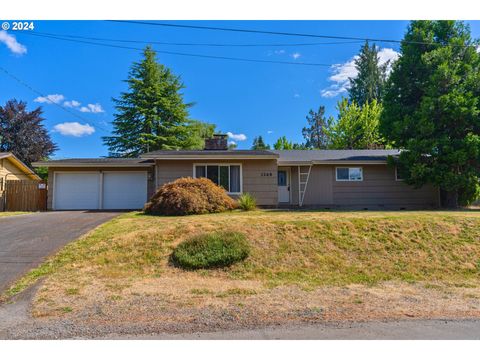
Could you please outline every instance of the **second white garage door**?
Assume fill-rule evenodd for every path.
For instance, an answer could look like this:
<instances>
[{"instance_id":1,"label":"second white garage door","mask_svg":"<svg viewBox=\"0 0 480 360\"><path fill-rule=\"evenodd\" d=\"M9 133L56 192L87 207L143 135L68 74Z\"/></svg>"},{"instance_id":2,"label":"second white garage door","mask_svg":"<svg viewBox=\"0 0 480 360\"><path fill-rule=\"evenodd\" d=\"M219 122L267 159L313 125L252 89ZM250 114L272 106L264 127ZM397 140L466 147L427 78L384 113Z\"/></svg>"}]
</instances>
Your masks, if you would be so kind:
<instances>
[{"instance_id":1,"label":"second white garage door","mask_svg":"<svg viewBox=\"0 0 480 360\"><path fill-rule=\"evenodd\" d=\"M147 176L146 172L104 172L103 177L103 209L142 209L147 200Z\"/></svg>"},{"instance_id":2,"label":"second white garage door","mask_svg":"<svg viewBox=\"0 0 480 360\"><path fill-rule=\"evenodd\" d=\"M142 172L132 171L128 172L112 171L106 171L102 173L98 172L55 172L53 208L56 210L69 210L126 209L142 209L147 199L147 172Z\"/></svg>"}]
</instances>

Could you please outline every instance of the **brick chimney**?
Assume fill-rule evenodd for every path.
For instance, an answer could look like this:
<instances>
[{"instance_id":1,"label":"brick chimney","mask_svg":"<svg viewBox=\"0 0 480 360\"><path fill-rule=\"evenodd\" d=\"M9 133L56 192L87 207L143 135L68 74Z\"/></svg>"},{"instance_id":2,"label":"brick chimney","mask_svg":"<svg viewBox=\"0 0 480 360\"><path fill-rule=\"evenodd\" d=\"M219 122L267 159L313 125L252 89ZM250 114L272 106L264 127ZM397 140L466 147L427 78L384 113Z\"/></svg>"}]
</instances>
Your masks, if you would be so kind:
<instances>
[{"instance_id":1,"label":"brick chimney","mask_svg":"<svg viewBox=\"0 0 480 360\"><path fill-rule=\"evenodd\" d=\"M204 150L228 150L228 135L224 134L214 134L213 137L205 139L205 143Z\"/></svg>"}]
</instances>

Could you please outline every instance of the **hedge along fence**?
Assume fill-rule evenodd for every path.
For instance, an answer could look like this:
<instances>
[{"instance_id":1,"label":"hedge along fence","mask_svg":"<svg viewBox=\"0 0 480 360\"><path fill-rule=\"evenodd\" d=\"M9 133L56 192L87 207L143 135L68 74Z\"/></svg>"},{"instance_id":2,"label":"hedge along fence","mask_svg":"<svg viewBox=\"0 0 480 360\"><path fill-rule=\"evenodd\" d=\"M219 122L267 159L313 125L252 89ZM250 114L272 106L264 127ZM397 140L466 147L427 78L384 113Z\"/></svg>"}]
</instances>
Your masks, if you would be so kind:
<instances>
[{"instance_id":1,"label":"hedge along fence","mask_svg":"<svg viewBox=\"0 0 480 360\"><path fill-rule=\"evenodd\" d=\"M171 215L184 215L214 213L222 212L236 208L236 202L228 196L223 188L215 184L211 180L204 178L200 178L196 179L187 177L189 178L181 178L160 187L150 200L144 207L144 212L148 214Z\"/></svg>"}]
</instances>

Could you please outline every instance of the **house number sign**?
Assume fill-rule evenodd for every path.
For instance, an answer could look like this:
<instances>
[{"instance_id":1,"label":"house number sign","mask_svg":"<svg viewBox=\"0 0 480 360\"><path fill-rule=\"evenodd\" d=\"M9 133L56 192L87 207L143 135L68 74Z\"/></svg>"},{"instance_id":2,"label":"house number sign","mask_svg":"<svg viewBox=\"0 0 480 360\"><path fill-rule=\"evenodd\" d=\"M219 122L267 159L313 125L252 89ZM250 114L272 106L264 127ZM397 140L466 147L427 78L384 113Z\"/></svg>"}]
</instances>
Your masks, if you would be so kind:
<instances>
[{"instance_id":1,"label":"house number sign","mask_svg":"<svg viewBox=\"0 0 480 360\"><path fill-rule=\"evenodd\" d=\"M271 172L262 172L261 175L263 177L269 177L273 176L273 173Z\"/></svg>"}]
</instances>

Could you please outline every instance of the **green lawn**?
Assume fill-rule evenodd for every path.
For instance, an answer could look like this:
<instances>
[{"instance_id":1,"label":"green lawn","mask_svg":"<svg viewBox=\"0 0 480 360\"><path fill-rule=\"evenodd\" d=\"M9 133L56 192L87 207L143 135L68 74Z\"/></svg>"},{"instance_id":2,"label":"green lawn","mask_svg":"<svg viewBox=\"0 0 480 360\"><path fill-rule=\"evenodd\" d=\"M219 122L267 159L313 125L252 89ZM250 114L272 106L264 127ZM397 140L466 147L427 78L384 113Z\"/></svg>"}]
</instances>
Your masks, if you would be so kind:
<instances>
[{"instance_id":1,"label":"green lawn","mask_svg":"<svg viewBox=\"0 0 480 360\"><path fill-rule=\"evenodd\" d=\"M259 281L269 288L281 285L295 284L307 288L322 286L342 286L350 284L374 284L389 280L410 282L421 281L441 281L447 283L466 283L479 280L480 270L480 211L436 212L431 211L375 212L269 211L255 211L181 217L158 217L132 213L120 216L101 226L83 238L69 245L38 268L32 271L8 291L10 295L20 291L39 277L49 275L45 287L51 284L66 289L76 288L96 282L106 284L112 281L134 281L165 276L177 276L179 281L190 273L173 267L169 260L173 249L180 242L190 236L212 231L237 231L245 234L252 248L251 254L246 261L223 270L198 270L194 272L208 279L245 280Z\"/></svg>"}]
</instances>

